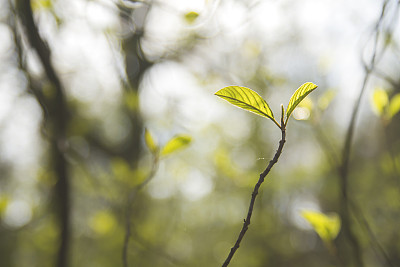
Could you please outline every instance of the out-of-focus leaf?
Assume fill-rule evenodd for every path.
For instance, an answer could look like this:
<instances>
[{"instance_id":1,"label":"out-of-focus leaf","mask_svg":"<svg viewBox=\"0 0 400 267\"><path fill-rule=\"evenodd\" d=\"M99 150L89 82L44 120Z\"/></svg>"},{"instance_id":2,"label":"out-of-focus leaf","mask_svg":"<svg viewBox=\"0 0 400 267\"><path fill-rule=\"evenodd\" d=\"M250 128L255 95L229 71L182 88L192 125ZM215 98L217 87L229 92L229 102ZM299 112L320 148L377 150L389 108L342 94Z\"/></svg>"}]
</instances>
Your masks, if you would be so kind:
<instances>
[{"instance_id":1,"label":"out-of-focus leaf","mask_svg":"<svg viewBox=\"0 0 400 267\"><path fill-rule=\"evenodd\" d=\"M258 94L254 91L250 89L245 87L235 86L228 86L216 92L215 95L216 95L226 100L230 103L238 107L254 113L261 116L266 117L270 119L279 126L275 119L272 111L266 101Z\"/></svg>"},{"instance_id":2,"label":"out-of-focus leaf","mask_svg":"<svg viewBox=\"0 0 400 267\"><path fill-rule=\"evenodd\" d=\"M136 112L139 108L139 98L137 92L131 91L126 91L124 97L125 104L131 111Z\"/></svg>"},{"instance_id":3,"label":"out-of-focus leaf","mask_svg":"<svg viewBox=\"0 0 400 267\"><path fill-rule=\"evenodd\" d=\"M390 101L388 108L388 115L390 119L394 117L400 110L400 93L396 93L398 94L394 95Z\"/></svg>"},{"instance_id":4,"label":"out-of-focus leaf","mask_svg":"<svg viewBox=\"0 0 400 267\"><path fill-rule=\"evenodd\" d=\"M119 180L125 181L128 180L131 175L131 170L129 165L124 159L120 158L113 158L111 162L111 168L114 176Z\"/></svg>"},{"instance_id":5,"label":"out-of-focus leaf","mask_svg":"<svg viewBox=\"0 0 400 267\"><path fill-rule=\"evenodd\" d=\"M41 9L51 9L53 7L53 3L52 0L35 0L33 1L32 2L32 9L35 11Z\"/></svg>"},{"instance_id":6,"label":"out-of-focus leaf","mask_svg":"<svg viewBox=\"0 0 400 267\"><path fill-rule=\"evenodd\" d=\"M0 197L0 218L1 218L3 214L7 207L9 201L7 196L4 195Z\"/></svg>"},{"instance_id":7,"label":"out-of-focus leaf","mask_svg":"<svg viewBox=\"0 0 400 267\"><path fill-rule=\"evenodd\" d=\"M167 142L167 143L163 148L161 152L161 156L166 156L174 152L185 148L190 144L192 140L191 136L187 135L177 135Z\"/></svg>"},{"instance_id":8,"label":"out-of-focus leaf","mask_svg":"<svg viewBox=\"0 0 400 267\"><path fill-rule=\"evenodd\" d=\"M376 113L380 116L382 116L388 104L389 100L388 96L386 91L380 88L374 89L372 101L373 107Z\"/></svg>"},{"instance_id":9,"label":"out-of-focus leaf","mask_svg":"<svg viewBox=\"0 0 400 267\"><path fill-rule=\"evenodd\" d=\"M336 95L336 91L332 89L325 91L323 95L318 99L318 108L323 111L323 110L327 109Z\"/></svg>"},{"instance_id":10,"label":"out-of-focus leaf","mask_svg":"<svg viewBox=\"0 0 400 267\"><path fill-rule=\"evenodd\" d=\"M100 211L95 214L92 217L89 222L89 224L93 231L98 234L103 235L111 232L116 225L116 220L112 213L104 210L105 211Z\"/></svg>"},{"instance_id":11,"label":"out-of-focus leaf","mask_svg":"<svg viewBox=\"0 0 400 267\"><path fill-rule=\"evenodd\" d=\"M340 230L341 226L341 221L339 216L335 213L325 214L320 212L312 211L302 211L302 215L311 225L315 231L320 237L324 242L330 242L334 240L338 234Z\"/></svg>"},{"instance_id":12,"label":"out-of-focus leaf","mask_svg":"<svg viewBox=\"0 0 400 267\"><path fill-rule=\"evenodd\" d=\"M49 240L57 240L57 239L59 235L59 227L57 218L53 215L51 216L46 216L41 220L40 225L35 231L36 233L35 238L32 239L32 242L35 247L39 248L43 251L54 253L54 246L52 242L49 242Z\"/></svg>"},{"instance_id":13,"label":"out-of-focus leaf","mask_svg":"<svg viewBox=\"0 0 400 267\"><path fill-rule=\"evenodd\" d=\"M128 184L132 186L137 186L142 184L148 177L148 172L146 172L143 168L139 168L133 171L132 170L132 175L131 179L130 179Z\"/></svg>"},{"instance_id":14,"label":"out-of-focus leaf","mask_svg":"<svg viewBox=\"0 0 400 267\"><path fill-rule=\"evenodd\" d=\"M229 152L221 147L218 147L214 152L214 161L220 172L224 175L228 177L233 177L238 174L239 171L237 169L235 164L233 163L231 158Z\"/></svg>"},{"instance_id":15,"label":"out-of-focus leaf","mask_svg":"<svg viewBox=\"0 0 400 267\"><path fill-rule=\"evenodd\" d=\"M293 111L302 100L310 93L317 88L317 85L316 85L311 82L306 82L308 83L305 83L298 88L292 96L290 100L287 109L286 120L286 124L290 116Z\"/></svg>"},{"instance_id":16,"label":"out-of-focus leaf","mask_svg":"<svg viewBox=\"0 0 400 267\"><path fill-rule=\"evenodd\" d=\"M186 13L184 17L186 22L189 24L190 24L194 23L197 18L198 18L199 14L196 12L192 11L187 13Z\"/></svg>"},{"instance_id":17,"label":"out-of-focus leaf","mask_svg":"<svg viewBox=\"0 0 400 267\"><path fill-rule=\"evenodd\" d=\"M158 146L155 140L149 130L146 127L144 138L145 138L145 142L150 151L154 154L156 154L158 151Z\"/></svg>"}]
</instances>

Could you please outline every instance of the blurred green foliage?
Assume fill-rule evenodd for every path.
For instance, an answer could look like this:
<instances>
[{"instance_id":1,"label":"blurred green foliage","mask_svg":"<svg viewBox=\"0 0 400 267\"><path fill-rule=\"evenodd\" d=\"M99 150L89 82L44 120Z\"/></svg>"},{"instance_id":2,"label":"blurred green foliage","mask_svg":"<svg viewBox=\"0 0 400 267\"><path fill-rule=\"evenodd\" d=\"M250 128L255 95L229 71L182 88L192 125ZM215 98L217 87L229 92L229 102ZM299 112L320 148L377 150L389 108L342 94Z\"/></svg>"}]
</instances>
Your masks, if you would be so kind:
<instances>
[{"instance_id":1,"label":"blurred green foliage","mask_svg":"<svg viewBox=\"0 0 400 267\"><path fill-rule=\"evenodd\" d=\"M274 3L258 1L205 1L189 8L167 1L78 1L32 1L39 32L52 52L52 61L64 86L68 110L65 140L56 143L68 163L68 178L71 184L69 266L123 266L122 254L126 227L126 212L129 195L134 191L136 196L128 208L131 213L128 266L220 266L237 237L248 207L251 192L261 172L274 154L280 133L262 118L223 105L212 96L216 89L232 84L240 84L253 89L271 105L271 110L279 110L279 104L287 100L301 81L313 80L320 88L303 100L294 111L283 154L260 190L249 230L230 267L291 266L355 266L350 244L341 230L336 237L338 220L319 220L333 228L328 236L335 248L335 252L323 245L324 234L319 238L300 214L304 209L340 213L343 197L337 171L343 147L345 133L360 78L357 74L364 68L348 69L350 59L341 46L360 40L358 34L373 24L376 14L367 17L361 7L337 2L340 12L321 10L310 18L310 4L298 5L293 0ZM0 265L8 267L55 266L60 243L60 222L54 197L58 176L52 165L49 124L55 123L40 100L51 101L56 95L27 39L15 9L15 1L2 1L0 12L1 55L0 78ZM350 165L348 196L358 208L351 211L350 226L355 231L366 267L400 265L400 234L397 227L400 216L400 90L398 74L398 35L396 31L383 35L379 45L388 45L368 84L372 105L364 100L354 137ZM386 19L379 29L383 32L391 30L393 23ZM135 191L153 172L155 176L139 191ZM388 13L398 7L390 0ZM343 77L338 74L340 69L352 74ZM353 46L352 55L362 48ZM330 43L340 38L340 45ZM157 163L153 158L162 156Z\"/></svg>"}]
</instances>

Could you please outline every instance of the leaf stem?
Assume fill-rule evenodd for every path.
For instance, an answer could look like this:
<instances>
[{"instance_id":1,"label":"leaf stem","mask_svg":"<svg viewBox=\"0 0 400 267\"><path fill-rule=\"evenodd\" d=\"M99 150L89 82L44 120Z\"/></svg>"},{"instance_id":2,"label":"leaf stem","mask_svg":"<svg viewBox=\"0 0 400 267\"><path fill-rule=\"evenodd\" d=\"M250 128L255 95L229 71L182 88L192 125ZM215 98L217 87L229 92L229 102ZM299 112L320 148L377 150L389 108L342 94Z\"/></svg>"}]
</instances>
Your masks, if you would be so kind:
<instances>
[{"instance_id":1,"label":"leaf stem","mask_svg":"<svg viewBox=\"0 0 400 267\"><path fill-rule=\"evenodd\" d=\"M280 142L279 140L279 145L277 150L273 158L269 163L265 170L260 174L260 177L251 195L251 199L246 219L244 220L244 224L234 245L231 249L229 254L222 266L223 267L227 267L229 264L235 253L239 247L242 240L250 224L251 218L256 197L257 197L259 189L265 178L269 173L272 168L278 161L283 149L283 147L286 141L286 132L285 127L284 123L280 128L282 134Z\"/></svg>"},{"instance_id":2,"label":"leaf stem","mask_svg":"<svg viewBox=\"0 0 400 267\"><path fill-rule=\"evenodd\" d=\"M283 123L281 126L274 118L270 120L272 120L281 130L283 126Z\"/></svg>"}]
</instances>

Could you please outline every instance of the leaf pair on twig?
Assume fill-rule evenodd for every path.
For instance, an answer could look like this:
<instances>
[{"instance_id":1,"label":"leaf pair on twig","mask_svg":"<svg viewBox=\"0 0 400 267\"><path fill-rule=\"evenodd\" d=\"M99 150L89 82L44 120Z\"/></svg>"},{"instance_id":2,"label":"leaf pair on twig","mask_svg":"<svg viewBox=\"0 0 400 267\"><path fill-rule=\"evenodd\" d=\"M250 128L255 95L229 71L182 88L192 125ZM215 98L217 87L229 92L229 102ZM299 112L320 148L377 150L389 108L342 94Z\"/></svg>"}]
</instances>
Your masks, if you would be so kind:
<instances>
[{"instance_id":1,"label":"leaf pair on twig","mask_svg":"<svg viewBox=\"0 0 400 267\"><path fill-rule=\"evenodd\" d=\"M289 118L293 111L302 100L310 93L318 87L311 82L307 82L300 86L295 92L292 96L287 107L286 112L286 120L284 117L284 109L282 105L281 124L276 120L272 111L268 104L259 94L252 90L248 88L239 86L229 86L221 89L214 94L226 100L232 104L238 107L254 113L261 116L271 119L280 129L285 129Z\"/></svg>"}]
</instances>

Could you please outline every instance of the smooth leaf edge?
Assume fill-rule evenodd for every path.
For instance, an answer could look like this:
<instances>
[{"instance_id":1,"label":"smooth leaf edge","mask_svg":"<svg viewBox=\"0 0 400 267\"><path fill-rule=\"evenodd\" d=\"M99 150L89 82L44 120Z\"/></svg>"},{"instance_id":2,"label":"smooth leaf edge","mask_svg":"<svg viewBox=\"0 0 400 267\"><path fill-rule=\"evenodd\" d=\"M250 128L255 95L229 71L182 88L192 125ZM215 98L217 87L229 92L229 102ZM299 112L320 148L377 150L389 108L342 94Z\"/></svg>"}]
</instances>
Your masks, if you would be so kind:
<instances>
[{"instance_id":1,"label":"smooth leaf edge","mask_svg":"<svg viewBox=\"0 0 400 267\"><path fill-rule=\"evenodd\" d=\"M311 82L307 82L303 84L294 92L289 101L286 112L286 116L285 125L287 124L288 120L290 117L295 108L299 105L299 103L313 91L318 88L318 85L315 84ZM301 95L298 99L294 101L290 108L289 107L293 98L299 91L303 89L303 87L307 84L309 84L314 87L313 88L308 90L305 94Z\"/></svg>"},{"instance_id":2,"label":"smooth leaf edge","mask_svg":"<svg viewBox=\"0 0 400 267\"><path fill-rule=\"evenodd\" d=\"M266 100L261 97L257 92L249 88L241 86L228 86L219 90L215 93L213 94L227 101L231 104L236 107L260 116L265 117L271 120L280 128L282 128L281 127L274 117L273 112ZM225 95L219 94L218 93L225 89L231 87L237 87L246 89L251 91L257 95L260 99L262 99L268 109L271 113L272 116L269 115L257 108L248 104L247 103L237 99ZM262 114L260 114L255 112L250 109L246 109L236 105L229 101L228 99L236 101L242 103L247 106L251 107L252 109L256 110Z\"/></svg>"}]
</instances>

